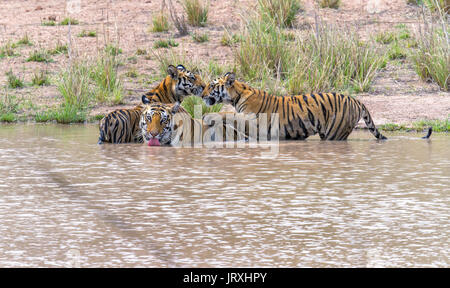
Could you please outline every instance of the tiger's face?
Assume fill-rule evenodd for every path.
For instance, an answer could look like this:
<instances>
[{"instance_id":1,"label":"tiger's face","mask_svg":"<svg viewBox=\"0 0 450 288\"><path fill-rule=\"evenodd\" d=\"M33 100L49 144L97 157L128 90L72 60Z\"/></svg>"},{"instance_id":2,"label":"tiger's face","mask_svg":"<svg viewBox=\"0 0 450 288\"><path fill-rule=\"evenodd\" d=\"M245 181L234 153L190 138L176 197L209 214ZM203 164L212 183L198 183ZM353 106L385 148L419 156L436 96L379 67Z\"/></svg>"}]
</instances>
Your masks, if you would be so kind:
<instances>
[{"instance_id":1,"label":"tiger's face","mask_svg":"<svg viewBox=\"0 0 450 288\"><path fill-rule=\"evenodd\" d=\"M211 106L220 103L232 103L232 98L230 92L230 90L233 86L235 79L235 73L228 72L222 77L214 80L206 86L202 94L202 98L206 104L206 105Z\"/></svg>"},{"instance_id":2,"label":"tiger's face","mask_svg":"<svg viewBox=\"0 0 450 288\"><path fill-rule=\"evenodd\" d=\"M180 104L169 104L153 103L145 107L141 116L139 125L142 133L143 139L148 146L154 146L169 145L171 141L172 137L172 119L174 114L177 113L180 108Z\"/></svg>"},{"instance_id":3,"label":"tiger's face","mask_svg":"<svg viewBox=\"0 0 450 288\"><path fill-rule=\"evenodd\" d=\"M196 96L201 96L202 93L206 85L199 74L195 74L192 72L186 69L183 65L179 65L176 67L169 65L168 72L171 77L175 82L175 91L176 95L185 96L192 94Z\"/></svg>"}]
</instances>

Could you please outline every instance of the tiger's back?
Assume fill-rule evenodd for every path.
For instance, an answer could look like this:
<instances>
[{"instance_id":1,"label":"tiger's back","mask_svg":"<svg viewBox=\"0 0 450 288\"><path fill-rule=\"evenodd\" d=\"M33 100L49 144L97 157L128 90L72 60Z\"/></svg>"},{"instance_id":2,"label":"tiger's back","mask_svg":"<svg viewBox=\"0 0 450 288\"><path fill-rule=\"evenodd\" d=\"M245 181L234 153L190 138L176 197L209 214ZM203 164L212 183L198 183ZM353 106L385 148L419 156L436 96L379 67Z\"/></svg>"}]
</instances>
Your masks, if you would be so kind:
<instances>
[{"instance_id":1,"label":"tiger's back","mask_svg":"<svg viewBox=\"0 0 450 288\"><path fill-rule=\"evenodd\" d=\"M116 144L123 143L143 143L142 135L140 133L139 127L139 123L140 117L142 113L143 105L139 105L131 109L119 109L111 112L107 114L104 118L100 120L99 126L100 134L98 144L106 143L112 143Z\"/></svg>"}]
</instances>

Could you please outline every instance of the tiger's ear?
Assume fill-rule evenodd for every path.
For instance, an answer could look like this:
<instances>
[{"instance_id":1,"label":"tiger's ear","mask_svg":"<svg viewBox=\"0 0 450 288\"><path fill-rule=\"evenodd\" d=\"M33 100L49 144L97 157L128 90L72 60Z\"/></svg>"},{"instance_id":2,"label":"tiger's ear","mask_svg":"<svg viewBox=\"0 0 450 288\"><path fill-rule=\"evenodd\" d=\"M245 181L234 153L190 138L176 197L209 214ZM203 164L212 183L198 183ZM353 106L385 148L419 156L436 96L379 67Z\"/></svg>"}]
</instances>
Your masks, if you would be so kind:
<instances>
[{"instance_id":1,"label":"tiger's ear","mask_svg":"<svg viewBox=\"0 0 450 288\"><path fill-rule=\"evenodd\" d=\"M180 109L181 106L179 102L176 102L173 106L171 110L170 110L172 115L177 114Z\"/></svg>"},{"instance_id":2,"label":"tiger's ear","mask_svg":"<svg viewBox=\"0 0 450 288\"><path fill-rule=\"evenodd\" d=\"M226 87L231 87L233 85L236 78L235 74L231 72L229 72L225 74L226 82Z\"/></svg>"},{"instance_id":3,"label":"tiger's ear","mask_svg":"<svg viewBox=\"0 0 450 288\"><path fill-rule=\"evenodd\" d=\"M142 103L145 104L149 104L150 103L150 99L147 97L145 96L147 95L142 95Z\"/></svg>"},{"instance_id":4,"label":"tiger's ear","mask_svg":"<svg viewBox=\"0 0 450 288\"><path fill-rule=\"evenodd\" d=\"M178 64L176 68L181 71L186 71L186 69L183 65L179 64Z\"/></svg>"},{"instance_id":5,"label":"tiger's ear","mask_svg":"<svg viewBox=\"0 0 450 288\"><path fill-rule=\"evenodd\" d=\"M168 68L168 73L171 77L171 78L175 80L178 79L178 72L179 72L177 68L175 66L171 65L169 65Z\"/></svg>"}]
</instances>

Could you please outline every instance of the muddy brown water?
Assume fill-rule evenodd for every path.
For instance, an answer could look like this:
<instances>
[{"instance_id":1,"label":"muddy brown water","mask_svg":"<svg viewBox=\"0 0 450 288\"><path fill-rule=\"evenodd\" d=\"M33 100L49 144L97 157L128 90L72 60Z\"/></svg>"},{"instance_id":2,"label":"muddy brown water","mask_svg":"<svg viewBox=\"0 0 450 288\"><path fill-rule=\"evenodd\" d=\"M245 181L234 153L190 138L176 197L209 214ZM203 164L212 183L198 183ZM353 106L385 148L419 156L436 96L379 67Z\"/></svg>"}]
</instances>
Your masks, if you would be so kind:
<instances>
[{"instance_id":1,"label":"muddy brown water","mask_svg":"<svg viewBox=\"0 0 450 288\"><path fill-rule=\"evenodd\" d=\"M222 149L198 148L150 147L137 144L111 145L97 145L98 130L95 125L16 124L0 126L0 267L42 266L47 267L141 267L255 267L333 267L364 266L424 267L449 266L450 178L450 135L435 134L430 141L418 139L418 134L387 134L390 140L378 143L367 131L355 131L347 142L322 142L317 139L293 142L280 142L278 155L271 158L261 156L268 147Z\"/></svg>"}]
</instances>

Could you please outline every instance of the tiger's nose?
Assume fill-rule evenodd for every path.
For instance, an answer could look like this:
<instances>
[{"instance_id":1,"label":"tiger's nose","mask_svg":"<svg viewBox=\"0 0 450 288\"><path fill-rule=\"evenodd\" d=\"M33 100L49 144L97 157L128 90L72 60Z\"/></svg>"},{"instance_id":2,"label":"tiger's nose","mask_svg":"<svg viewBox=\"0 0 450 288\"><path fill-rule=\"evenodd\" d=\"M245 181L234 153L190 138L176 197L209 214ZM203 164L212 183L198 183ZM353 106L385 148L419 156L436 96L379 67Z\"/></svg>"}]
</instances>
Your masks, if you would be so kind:
<instances>
[{"instance_id":1,"label":"tiger's nose","mask_svg":"<svg viewBox=\"0 0 450 288\"><path fill-rule=\"evenodd\" d=\"M158 131L154 131L156 130L150 132L150 134L154 137L158 135L159 134Z\"/></svg>"}]
</instances>

